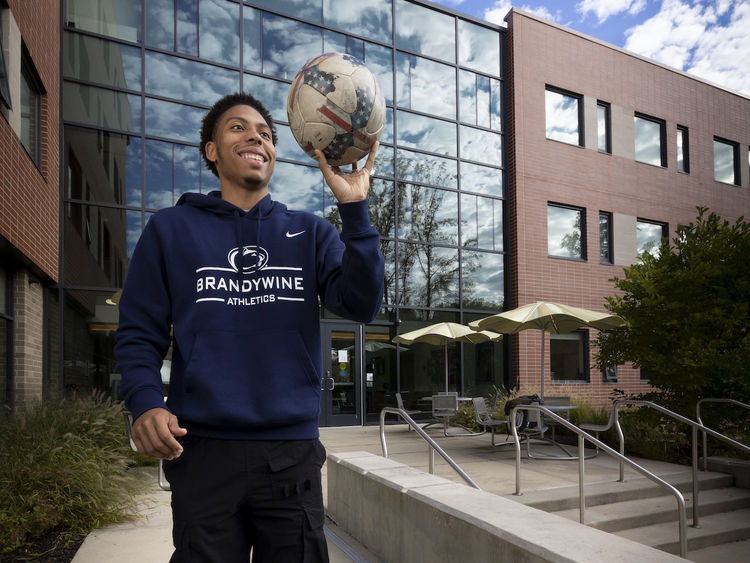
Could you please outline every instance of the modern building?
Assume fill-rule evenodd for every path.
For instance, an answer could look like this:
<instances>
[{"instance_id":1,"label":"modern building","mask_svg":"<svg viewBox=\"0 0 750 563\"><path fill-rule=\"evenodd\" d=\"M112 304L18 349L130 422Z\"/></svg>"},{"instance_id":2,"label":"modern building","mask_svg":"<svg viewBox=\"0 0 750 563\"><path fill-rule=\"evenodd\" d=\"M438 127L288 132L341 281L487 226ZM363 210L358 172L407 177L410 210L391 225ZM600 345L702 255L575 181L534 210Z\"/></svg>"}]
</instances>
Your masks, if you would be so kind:
<instances>
[{"instance_id":1,"label":"modern building","mask_svg":"<svg viewBox=\"0 0 750 563\"><path fill-rule=\"evenodd\" d=\"M615 288L609 280L679 224L694 219L699 204L732 220L750 210L748 160L750 99L525 13L511 11L506 29L424 1L376 0L360 3L343 0L80 0L0 1L2 23L0 205L0 361L3 402L19 406L39 397L92 389L117 392L112 351L118 299L136 240L152 213L175 202L183 192L217 190L219 181L201 164L198 148L199 123L207 108L222 95L243 89L266 103L279 127L278 158L270 192L275 199L337 221L333 201L313 161L297 146L288 127L285 106L289 84L306 61L323 52L343 51L362 59L376 75L386 96L387 116L370 197L371 217L381 234L386 264L385 300L377 320L367 325L345 322L325 312L321 320L326 377L321 406L321 425L362 424L375 421L383 405L394 405L399 390L410 408L445 386L444 349L427 345L395 346L393 336L439 321L469 322L534 300L552 300L599 310ZM497 343L448 346L449 388L469 396L490 395L499 387L539 388L541 334L529 331ZM601 403L615 387L633 392L649 388L640 372L624 365L603 375L593 367L593 330L546 338L547 394L573 394ZM168 384L168 356L162 376Z\"/></svg>"}]
</instances>

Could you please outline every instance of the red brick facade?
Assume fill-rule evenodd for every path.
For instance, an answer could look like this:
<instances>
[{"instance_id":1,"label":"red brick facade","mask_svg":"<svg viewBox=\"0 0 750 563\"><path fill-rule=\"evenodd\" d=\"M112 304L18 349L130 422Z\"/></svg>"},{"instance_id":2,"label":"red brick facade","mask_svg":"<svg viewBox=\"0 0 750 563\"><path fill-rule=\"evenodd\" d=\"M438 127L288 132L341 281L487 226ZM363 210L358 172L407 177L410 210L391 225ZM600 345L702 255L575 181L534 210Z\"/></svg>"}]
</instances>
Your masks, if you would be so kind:
<instances>
[{"instance_id":1,"label":"red brick facade","mask_svg":"<svg viewBox=\"0 0 750 563\"><path fill-rule=\"evenodd\" d=\"M45 92L42 98L41 121L41 150L40 169L36 166L27 153L18 136L6 119L0 118L0 234L55 282L58 276L58 211L59 189L59 48L60 38L59 3L54 0L8 0L10 12L19 30L23 44L27 49Z\"/></svg>"},{"instance_id":2,"label":"red brick facade","mask_svg":"<svg viewBox=\"0 0 750 563\"><path fill-rule=\"evenodd\" d=\"M610 278L623 275L623 260L612 266L599 263L599 211L668 223L671 239L677 226L695 220L697 206L704 206L731 221L750 214L750 192L747 153L750 137L750 100L625 51L515 10L508 16L510 59L508 73L510 117L508 150L510 222L513 290L509 305L513 307L543 299L603 311L606 297L616 293ZM548 201L585 208L587 245L585 262L548 257L547 220ZM545 123L545 88L551 85L583 96L586 146L582 147L546 139ZM639 393L649 387L640 381L640 372L629 366L618 366L618 383L606 383L594 365L594 345L590 351L590 383L564 386L549 382L549 335L547 345L545 394L571 394L604 405L613 388ZM666 121L667 167L644 164L622 153L633 150L633 112L643 113ZM539 389L540 331L527 331L519 335L513 366L521 389ZM741 187L717 182L713 178L713 136L730 139L740 144ZM596 144L596 100L612 103L613 154L599 153ZM678 124L689 128L689 175L676 170L676 128ZM591 330L591 343L597 334Z\"/></svg>"}]
</instances>

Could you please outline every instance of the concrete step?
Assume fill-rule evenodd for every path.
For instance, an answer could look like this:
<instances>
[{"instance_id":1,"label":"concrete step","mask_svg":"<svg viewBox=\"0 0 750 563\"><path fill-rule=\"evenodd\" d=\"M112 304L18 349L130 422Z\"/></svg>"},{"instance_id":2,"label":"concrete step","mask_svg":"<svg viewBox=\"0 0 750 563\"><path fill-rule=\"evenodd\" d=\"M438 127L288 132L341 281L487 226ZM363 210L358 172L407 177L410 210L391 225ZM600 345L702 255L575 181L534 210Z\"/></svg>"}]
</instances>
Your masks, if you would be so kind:
<instances>
[{"instance_id":1,"label":"concrete step","mask_svg":"<svg viewBox=\"0 0 750 563\"><path fill-rule=\"evenodd\" d=\"M612 532L661 523L678 521L677 502L673 495L619 502L585 508L585 524L604 531ZM702 518L715 514L750 508L750 490L727 487L727 488L703 490L699 491L699 523ZM575 521L580 519L579 508L553 512L553 513ZM685 496L687 522L692 524L692 493Z\"/></svg>"},{"instance_id":2,"label":"concrete step","mask_svg":"<svg viewBox=\"0 0 750 563\"><path fill-rule=\"evenodd\" d=\"M743 509L700 517L699 528L692 528L688 517L687 535L688 545L688 559L691 552L713 546L750 539L750 509ZM677 522L670 522L643 526L615 532L613 534L674 554L679 554L679 530ZM736 561L748 561L747 557Z\"/></svg>"},{"instance_id":3,"label":"concrete step","mask_svg":"<svg viewBox=\"0 0 750 563\"><path fill-rule=\"evenodd\" d=\"M743 540L709 547L693 551L688 553L687 559L696 563L715 563L719 562L723 563L738 562L742 562L750 560L750 540Z\"/></svg>"},{"instance_id":4,"label":"concrete step","mask_svg":"<svg viewBox=\"0 0 750 563\"><path fill-rule=\"evenodd\" d=\"M591 507L615 503L663 496L667 490L645 477L629 477L622 483L616 480L585 484L586 507ZM515 501L548 512L555 512L578 508L579 500L579 492L578 485L536 490L525 492L520 496L509 494L502 496ZM710 472L699 472L698 477L700 490L705 491L718 488L732 487L734 478L730 475ZM661 478L685 494L692 491L692 475L689 470L672 474L659 475Z\"/></svg>"}]
</instances>

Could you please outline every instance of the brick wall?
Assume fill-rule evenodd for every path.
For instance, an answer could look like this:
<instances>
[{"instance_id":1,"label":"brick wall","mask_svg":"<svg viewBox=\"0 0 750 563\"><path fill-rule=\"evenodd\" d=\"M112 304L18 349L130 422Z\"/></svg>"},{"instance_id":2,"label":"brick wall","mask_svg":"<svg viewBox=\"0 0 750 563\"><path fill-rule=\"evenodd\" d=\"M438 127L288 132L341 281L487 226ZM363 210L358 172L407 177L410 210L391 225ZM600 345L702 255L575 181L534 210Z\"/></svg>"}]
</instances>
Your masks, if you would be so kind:
<instances>
[{"instance_id":1,"label":"brick wall","mask_svg":"<svg viewBox=\"0 0 750 563\"><path fill-rule=\"evenodd\" d=\"M8 0L10 11L20 31L21 37L29 53L46 93L42 98L41 119L41 166L39 170L27 153L18 136L5 118L0 118L0 234L56 282L58 273L58 214L59 178L59 3L54 0ZM12 99L16 107L20 102L16 99Z\"/></svg>"},{"instance_id":2,"label":"brick wall","mask_svg":"<svg viewBox=\"0 0 750 563\"><path fill-rule=\"evenodd\" d=\"M15 338L13 369L14 373L13 387L14 409L20 409L26 408L42 399L43 375L43 291L42 284L27 271L21 270L16 272L14 288Z\"/></svg>"},{"instance_id":3,"label":"brick wall","mask_svg":"<svg viewBox=\"0 0 750 563\"><path fill-rule=\"evenodd\" d=\"M510 214L511 228L517 238L513 247L513 306L541 300L557 301L604 312L605 297L616 294L611 278L623 275L623 266L599 264L598 211L668 223L670 236L674 236L677 225L695 220L697 206L705 206L731 221L750 212L750 192L747 172L743 172L742 187L721 184L713 180L713 135L740 142L744 168L750 137L750 100L606 44L514 10L509 25L512 51L509 100L512 104L510 127L512 135ZM632 132L623 131L628 114L638 111L666 121L667 168L639 163L626 154L602 154L594 147L581 147L545 139L545 85L555 86L583 96L586 108L594 108L597 99L609 102L623 127L612 134L621 147L633 146ZM585 208L587 245L585 262L548 257L547 220L548 201ZM590 383L558 387L549 381L549 338L547 334L545 393L552 395L561 390L603 405L614 387L637 393L649 388L640 381L639 371L629 366L618 366L618 383L603 383L601 372L591 369ZM526 331L518 336L517 365L521 389L539 388L541 339L539 331ZM690 175L676 171L676 125L688 126L690 138ZM593 367L595 349L592 344L590 361ZM592 343L598 331L591 330L590 338ZM591 115L585 115L584 122L591 123Z\"/></svg>"}]
</instances>

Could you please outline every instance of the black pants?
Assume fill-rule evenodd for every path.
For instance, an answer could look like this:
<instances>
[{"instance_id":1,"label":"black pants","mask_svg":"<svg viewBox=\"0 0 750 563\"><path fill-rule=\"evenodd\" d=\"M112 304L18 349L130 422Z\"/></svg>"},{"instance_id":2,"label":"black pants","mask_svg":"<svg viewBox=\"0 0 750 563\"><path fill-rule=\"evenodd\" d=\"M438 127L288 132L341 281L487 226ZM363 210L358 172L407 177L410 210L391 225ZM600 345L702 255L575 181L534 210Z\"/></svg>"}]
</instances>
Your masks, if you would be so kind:
<instances>
[{"instance_id":1,"label":"black pants","mask_svg":"<svg viewBox=\"0 0 750 563\"><path fill-rule=\"evenodd\" d=\"M327 455L320 440L272 441L221 440L187 435L180 439L185 450L178 459L164 462L164 470L172 491L173 535L175 551L169 563L249 563L251 548L253 562L328 562L327 546L323 529L324 517L320 469Z\"/></svg>"}]
</instances>

